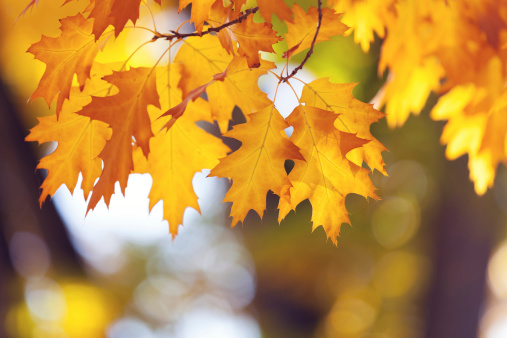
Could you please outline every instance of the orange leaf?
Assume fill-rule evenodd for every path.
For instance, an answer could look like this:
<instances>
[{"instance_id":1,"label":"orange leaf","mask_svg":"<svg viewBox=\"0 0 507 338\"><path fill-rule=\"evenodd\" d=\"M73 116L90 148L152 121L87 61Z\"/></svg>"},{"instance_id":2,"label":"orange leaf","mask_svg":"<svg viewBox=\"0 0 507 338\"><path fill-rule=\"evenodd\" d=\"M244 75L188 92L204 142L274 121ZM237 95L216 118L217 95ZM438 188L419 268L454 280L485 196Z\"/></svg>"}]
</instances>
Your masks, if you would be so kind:
<instances>
[{"instance_id":1,"label":"orange leaf","mask_svg":"<svg viewBox=\"0 0 507 338\"><path fill-rule=\"evenodd\" d=\"M94 0L94 5L89 17L94 19L93 24L93 32L96 40L99 39L102 34L109 25L113 25L115 28L115 36L118 36L119 34L124 28L129 18L135 25L135 23L139 17L139 9L141 0Z\"/></svg>"},{"instance_id":2,"label":"orange leaf","mask_svg":"<svg viewBox=\"0 0 507 338\"><path fill-rule=\"evenodd\" d=\"M128 71L115 72L103 79L120 89L117 95L103 97L93 97L92 102L83 108L78 114L87 116L94 120L98 120L108 123L112 129L112 136L99 156L104 160L104 168L99 180L93 191L88 210L93 209L103 195L107 206L109 204L110 198L114 191L114 182L119 181L123 193L124 193L129 174L133 168L132 151L132 144L135 140L142 150L146 157L149 152L149 141L152 136L151 125L147 110L148 105L160 106L158 94L156 90L156 77L151 68L132 68Z\"/></svg>"},{"instance_id":3,"label":"orange leaf","mask_svg":"<svg viewBox=\"0 0 507 338\"><path fill-rule=\"evenodd\" d=\"M115 34L117 37L124 28L128 21L130 19L134 25L139 18L139 12L140 8L141 0L116 0L113 5L111 9L111 15L113 19L113 25L115 28Z\"/></svg>"},{"instance_id":4,"label":"orange leaf","mask_svg":"<svg viewBox=\"0 0 507 338\"><path fill-rule=\"evenodd\" d=\"M273 13L277 15L280 20L292 22L292 12L283 0L257 0L258 5L260 13L267 23L271 23L271 20Z\"/></svg>"},{"instance_id":5,"label":"orange leaf","mask_svg":"<svg viewBox=\"0 0 507 338\"><path fill-rule=\"evenodd\" d=\"M239 44L238 53L246 57L249 68L255 68L260 66L259 51L274 52L272 45L282 40L280 37L276 36L276 32L272 29L271 24L261 23L254 23L252 15L249 15L246 19L237 24L232 27L232 31Z\"/></svg>"},{"instance_id":6,"label":"orange leaf","mask_svg":"<svg viewBox=\"0 0 507 338\"><path fill-rule=\"evenodd\" d=\"M300 148L305 161L295 159L295 166L288 176L293 186L290 190L291 204L285 199L280 199L279 206L279 221L283 218L303 200L309 199L313 209L312 220L314 229L322 224L328 237L336 244L336 238L339 234L341 223L350 223L345 204L345 197L352 192L367 197L378 198L375 193L375 189L368 175L368 170L357 166L346 158L346 154L353 149L363 146L367 141L352 134L339 131L334 125L337 115L332 112L315 107L299 105L287 119L288 123L294 127L294 131L290 138Z\"/></svg>"},{"instance_id":7,"label":"orange leaf","mask_svg":"<svg viewBox=\"0 0 507 338\"><path fill-rule=\"evenodd\" d=\"M238 125L224 135L242 141L242 146L235 152L220 160L219 164L211 171L210 176L230 177L233 183L225 198L225 202L233 202L231 212L234 226L238 221L243 221L250 209L255 210L261 217L266 207L266 195L269 190L284 198L284 189L291 185L286 173L284 165L286 159L304 160L298 149L287 137L284 130L289 126L272 104L261 111L249 115L249 120L244 124Z\"/></svg>"},{"instance_id":8,"label":"orange leaf","mask_svg":"<svg viewBox=\"0 0 507 338\"><path fill-rule=\"evenodd\" d=\"M370 125L384 117L384 114L374 109L372 104L363 103L353 97L352 91L356 84L336 84L329 82L329 78L322 78L309 83L304 86L301 98L301 102L308 105L331 111L339 115L335 122L335 127L341 131L356 134L357 137L370 141L361 147L354 149L346 156L358 166L362 166L363 160L372 170L377 169L385 175L387 175L384 168L385 164L382 158L381 151L388 151L370 132Z\"/></svg>"},{"instance_id":9,"label":"orange leaf","mask_svg":"<svg viewBox=\"0 0 507 338\"><path fill-rule=\"evenodd\" d=\"M227 23L232 16L233 16L232 3L227 7L224 7L223 0L216 0L211 9L209 19L207 20L210 26L215 28ZM234 54L235 50L233 44L233 42L230 31L227 29L222 29L216 33L222 46L229 54Z\"/></svg>"},{"instance_id":10,"label":"orange leaf","mask_svg":"<svg viewBox=\"0 0 507 338\"><path fill-rule=\"evenodd\" d=\"M241 15L243 6L247 3L247 0L231 0L231 2L234 6L234 11L235 17L237 17ZM218 0L220 1L222 0Z\"/></svg>"},{"instance_id":11,"label":"orange leaf","mask_svg":"<svg viewBox=\"0 0 507 338\"><path fill-rule=\"evenodd\" d=\"M198 33L202 33L203 24L209 17L211 8L216 0L180 0L179 5L179 12L190 4L192 4L191 13L191 22L193 22Z\"/></svg>"},{"instance_id":12,"label":"orange leaf","mask_svg":"<svg viewBox=\"0 0 507 338\"><path fill-rule=\"evenodd\" d=\"M113 19L111 16L111 10L115 0L95 0L90 4L93 6L89 16L90 19L93 19L93 28L92 32L94 35L96 40L99 38L108 26L113 24Z\"/></svg>"},{"instance_id":13,"label":"orange leaf","mask_svg":"<svg viewBox=\"0 0 507 338\"><path fill-rule=\"evenodd\" d=\"M294 22L287 22L288 33L285 36L289 50L297 47L292 54L296 54L310 47L314 38L318 24L318 9L311 6L307 14L299 5L294 4L292 10L294 17ZM323 8L322 11L323 16L316 42L317 43L323 41L329 40L331 37L344 34L348 29L348 27L339 21L341 15L334 12L334 10L327 8Z\"/></svg>"},{"instance_id":14,"label":"orange leaf","mask_svg":"<svg viewBox=\"0 0 507 338\"><path fill-rule=\"evenodd\" d=\"M56 38L52 38L43 36L39 42L32 45L27 51L31 53L39 60L46 64L46 69L41 79L37 88L29 99L34 99L38 97L43 97L49 106L57 94L58 96L56 111L58 115L62 108L64 100L69 98L70 90L74 74L77 74L77 78L79 83L84 86L85 80L90 77L90 72L93 61L99 50L99 46L94 42L94 38L91 35L92 23L84 18L80 13L75 16L65 18L61 20L61 35Z\"/></svg>"},{"instance_id":15,"label":"orange leaf","mask_svg":"<svg viewBox=\"0 0 507 338\"><path fill-rule=\"evenodd\" d=\"M171 128L171 127L179 117L181 117L185 111L187 106L190 102L194 101L198 98L205 92L207 87L212 84L216 81L223 81L226 76L226 71L222 72L224 73L216 74L213 78L213 80L207 83L196 88L189 93L186 98L177 105L173 107L159 117L169 116L173 117L165 124L163 128Z\"/></svg>"}]
</instances>

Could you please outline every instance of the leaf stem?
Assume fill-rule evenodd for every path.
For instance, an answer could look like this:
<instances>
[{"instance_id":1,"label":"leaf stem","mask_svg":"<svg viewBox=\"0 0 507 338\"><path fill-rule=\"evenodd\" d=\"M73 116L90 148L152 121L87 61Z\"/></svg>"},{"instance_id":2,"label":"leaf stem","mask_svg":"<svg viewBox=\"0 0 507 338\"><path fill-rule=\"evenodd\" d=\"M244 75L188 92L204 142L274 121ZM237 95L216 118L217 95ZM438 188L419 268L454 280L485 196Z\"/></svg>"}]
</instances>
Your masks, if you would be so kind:
<instances>
[{"instance_id":1,"label":"leaf stem","mask_svg":"<svg viewBox=\"0 0 507 338\"><path fill-rule=\"evenodd\" d=\"M316 31L311 44L310 48L301 64L292 71L289 75L280 77L280 82L286 82L295 75L298 71L302 69L304 65L308 60L312 54L313 53L314 45L316 44L317 36L318 36L322 21L323 14L322 13L322 0L318 0L318 22Z\"/></svg>"},{"instance_id":2,"label":"leaf stem","mask_svg":"<svg viewBox=\"0 0 507 338\"><path fill-rule=\"evenodd\" d=\"M170 41L174 39L180 40L187 37L198 36L209 34L213 32L217 33L223 29L233 25L241 22L245 19L250 15L258 11L258 7L253 7L255 8L248 9L240 16L234 20L228 22L220 26L216 27L210 27L205 31L200 33L196 32L190 33L180 33L177 31L170 30L171 34L156 34L152 39L155 40L162 38Z\"/></svg>"}]
</instances>

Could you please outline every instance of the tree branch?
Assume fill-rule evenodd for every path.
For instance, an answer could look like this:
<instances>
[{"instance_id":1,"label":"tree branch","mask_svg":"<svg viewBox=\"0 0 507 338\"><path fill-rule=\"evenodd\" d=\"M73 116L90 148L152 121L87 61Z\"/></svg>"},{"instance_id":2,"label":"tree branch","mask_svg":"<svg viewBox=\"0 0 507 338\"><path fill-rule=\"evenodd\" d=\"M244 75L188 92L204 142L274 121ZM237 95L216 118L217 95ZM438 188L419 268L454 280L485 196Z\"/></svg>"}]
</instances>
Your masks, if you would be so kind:
<instances>
[{"instance_id":1,"label":"tree branch","mask_svg":"<svg viewBox=\"0 0 507 338\"><path fill-rule=\"evenodd\" d=\"M304 65L308 60L312 54L320 28L322 21L323 14L322 13L322 1L318 0L318 22L316 31L311 44L310 48L301 64L297 67L288 75L284 77L285 76L280 76L280 78L279 82L286 82L291 78L296 75L297 72L302 69Z\"/></svg>"},{"instance_id":2,"label":"tree branch","mask_svg":"<svg viewBox=\"0 0 507 338\"><path fill-rule=\"evenodd\" d=\"M162 38L170 41L174 39L181 39L194 36L200 36L204 35L209 34L213 32L217 33L223 29L233 25L241 22L248 17L248 15L252 14L258 11L259 7L253 7L255 8L247 9L244 14L235 19L220 26L216 27L210 27L205 31L201 33L196 32L190 33L180 33L176 31L169 31L173 34L159 34L154 36L152 40L156 40ZM319 1L320 6L320 0Z\"/></svg>"}]
</instances>

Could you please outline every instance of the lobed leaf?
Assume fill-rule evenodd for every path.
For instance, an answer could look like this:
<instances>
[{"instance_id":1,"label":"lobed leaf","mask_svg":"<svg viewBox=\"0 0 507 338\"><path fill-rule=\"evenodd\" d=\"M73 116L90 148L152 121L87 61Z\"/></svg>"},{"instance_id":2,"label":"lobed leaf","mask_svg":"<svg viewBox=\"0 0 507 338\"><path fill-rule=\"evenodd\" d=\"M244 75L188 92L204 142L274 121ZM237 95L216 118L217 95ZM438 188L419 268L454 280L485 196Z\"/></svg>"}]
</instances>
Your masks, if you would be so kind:
<instances>
[{"instance_id":1,"label":"lobed leaf","mask_svg":"<svg viewBox=\"0 0 507 338\"><path fill-rule=\"evenodd\" d=\"M288 140L284 130L290 127L272 104L259 112L248 115L249 119L245 124L237 125L223 136L234 138L242 142L241 148L224 158L220 159L220 163L211 171L210 176L228 177L232 179L232 185L227 194L224 201L232 203L231 215L233 219L233 225L240 221L243 221L250 209L255 210L261 217L266 207L266 194L271 191L283 198L288 198L285 192L290 185L284 166L285 160L289 159L296 160L304 160L297 147Z\"/></svg>"},{"instance_id":2,"label":"lobed leaf","mask_svg":"<svg viewBox=\"0 0 507 338\"><path fill-rule=\"evenodd\" d=\"M119 181L122 192L124 193L129 174L133 170L132 149L133 138L147 157L149 153L149 141L152 136L151 125L147 110L148 105L160 106L158 94L156 90L156 77L151 68L132 68L128 71L116 72L103 78L105 80L118 88L118 94L105 97L93 97L91 103L84 107L78 114L89 117L93 120L98 120L109 124L112 130L112 136L99 156L104 162L103 171L97 184L94 188L91 199L88 206L88 210L93 209L103 196L107 206L114 191L115 182Z\"/></svg>"},{"instance_id":3,"label":"lobed leaf","mask_svg":"<svg viewBox=\"0 0 507 338\"><path fill-rule=\"evenodd\" d=\"M342 223L350 223L345 204L345 197L352 192L367 197L378 199L373 185L368 175L369 171L358 166L347 159L346 154L352 150L360 147L369 141L359 138L353 134L340 131L334 125L338 115L332 112L315 107L299 105L287 119L288 123L294 127L294 131L290 138L301 150L304 160L295 160L295 166L288 176L292 186L290 190L290 203L285 199L280 199L279 206L279 222L302 201L309 199L313 210L312 215L313 229L322 225L328 236L336 246L336 238L339 234Z\"/></svg>"},{"instance_id":4,"label":"lobed leaf","mask_svg":"<svg viewBox=\"0 0 507 338\"><path fill-rule=\"evenodd\" d=\"M40 97L44 98L49 107L58 94L56 110L57 118L62 108L64 100L69 98L73 78L76 73L79 84L83 87L86 79L90 77L90 73L93 61L99 50L100 45L96 43L91 33L92 27L92 23L79 14L61 20L61 35L55 38L43 36L39 42L32 45L27 51L33 54L36 58L46 64L46 69L40 81L38 86L29 99L33 99Z\"/></svg>"}]
</instances>

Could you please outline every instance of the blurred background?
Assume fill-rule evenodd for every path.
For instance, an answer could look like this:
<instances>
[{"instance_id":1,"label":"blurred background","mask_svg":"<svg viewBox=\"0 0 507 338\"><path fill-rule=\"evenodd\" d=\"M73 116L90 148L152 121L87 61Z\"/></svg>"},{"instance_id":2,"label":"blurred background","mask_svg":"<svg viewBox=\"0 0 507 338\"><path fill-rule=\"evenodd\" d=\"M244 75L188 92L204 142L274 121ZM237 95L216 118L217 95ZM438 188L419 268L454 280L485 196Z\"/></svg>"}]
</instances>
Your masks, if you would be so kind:
<instances>
[{"instance_id":1,"label":"blurred background","mask_svg":"<svg viewBox=\"0 0 507 338\"><path fill-rule=\"evenodd\" d=\"M229 205L220 203L228 187L227 180L205 177L207 173L197 173L193 182L203 214L188 209L177 237L172 241L158 205L149 215L147 197L152 179L145 175L131 175L125 197L114 195L109 211L103 204L84 218L86 208L82 190L71 193L64 186L39 209L38 189L45 173L35 171L38 158L55 150L55 143L40 146L23 142L30 128L37 124L36 117L54 114L41 99L27 103L45 67L25 51L42 36L58 36L59 18L72 14L88 5L82 0L60 8L63 1L44 1L17 21L26 1L0 0L0 337L272 337L479 337L498 338L507 336L507 170L501 167L493 190L478 198L468 177L466 158L451 162L445 159L443 146L439 142L442 124L430 120L426 111L419 116L411 116L403 128L389 131L384 120L373 126L373 133L390 151L384 154L389 178L375 172L371 175L383 200L376 202L352 195L346 199L353 226L343 226L337 247L327 240L322 227L312 232L310 203L303 203L278 226L275 195L268 195L268 208L262 220L252 212L241 227L230 228ZM310 80L315 77L331 77L334 82L357 82L355 97L370 102L384 81L376 75L381 41L377 41L367 55L347 36L320 43L301 77ZM129 30L100 57L108 63L124 59L138 46L126 44L125 40L143 42L150 38L144 31ZM164 1L164 12L148 0L160 31L173 29L186 19L184 13L178 17L176 2ZM152 63L159 53L155 45L136 55L131 64ZM140 25L152 25L148 10L143 5ZM263 89L269 93L273 86L261 78ZM435 97L429 99L428 107L435 103ZM287 112L292 103L287 96Z\"/></svg>"}]
</instances>

